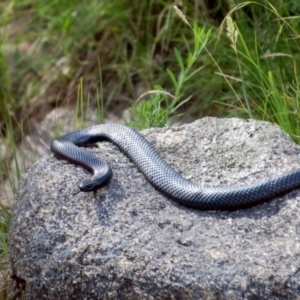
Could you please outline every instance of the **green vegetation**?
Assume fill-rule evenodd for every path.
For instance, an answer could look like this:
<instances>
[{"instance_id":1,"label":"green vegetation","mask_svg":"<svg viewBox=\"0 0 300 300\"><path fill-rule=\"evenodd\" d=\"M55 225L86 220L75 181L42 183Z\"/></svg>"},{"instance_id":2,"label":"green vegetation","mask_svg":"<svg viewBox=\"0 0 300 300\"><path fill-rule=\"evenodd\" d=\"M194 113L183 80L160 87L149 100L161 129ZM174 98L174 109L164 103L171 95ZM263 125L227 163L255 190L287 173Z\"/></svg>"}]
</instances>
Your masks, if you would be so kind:
<instances>
[{"instance_id":1,"label":"green vegetation","mask_svg":"<svg viewBox=\"0 0 300 300\"><path fill-rule=\"evenodd\" d=\"M62 1L6 0L0 2L0 187L7 178L15 195L16 182L21 176L15 148L22 148L22 137L30 131L33 121L39 121L52 109L58 106L75 107L78 128L84 125L90 109L97 109L99 122L103 121L103 111L111 112L121 117L123 111L127 108L126 122L140 129L155 126L163 126L194 119L207 115L249 117L278 123L296 142L300 142L299 111L299 25L300 5L297 0L279 1L249 1L238 4L234 1L225 0L209 1L185 1L184 6L164 0L139 1L135 0L106 1L92 0L88 2L77 0ZM0 205L0 272L5 269L8 256L7 237L10 219L10 206ZM10 171L11 160L17 171L15 178ZM0 202L9 203L5 198L7 194L2 192Z\"/></svg>"},{"instance_id":2,"label":"green vegetation","mask_svg":"<svg viewBox=\"0 0 300 300\"><path fill-rule=\"evenodd\" d=\"M182 92L186 83L187 83L196 75L201 71L203 67L199 67L193 70L193 66L205 48L211 34L211 30L206 31L205 28L200 28L195 24L192 29L194 36L193 50L191 52L189 43L185 40L185 44L188 51L187 57L185 62L179 50L175 46L174 51L177 63L180 68L178 76L177 76L169 69L166 70L173 85L174 91L174 96L167 92L160 85L155 85L156 90L147 92L138 98L130 110L130 119L128 122L130 126L140 129L144 129L152 127L162 127L166 126L172 117L176 116L181 106L188 102L191 98L191 96L185 99L181 99L184 95ZM175 8L181 18L190 26L188 22L176 6ZM150 95L150 99L142 103L138 102L146 95ZM168 101L170 97L172 101Z\"/></svg>"}]
</instances>

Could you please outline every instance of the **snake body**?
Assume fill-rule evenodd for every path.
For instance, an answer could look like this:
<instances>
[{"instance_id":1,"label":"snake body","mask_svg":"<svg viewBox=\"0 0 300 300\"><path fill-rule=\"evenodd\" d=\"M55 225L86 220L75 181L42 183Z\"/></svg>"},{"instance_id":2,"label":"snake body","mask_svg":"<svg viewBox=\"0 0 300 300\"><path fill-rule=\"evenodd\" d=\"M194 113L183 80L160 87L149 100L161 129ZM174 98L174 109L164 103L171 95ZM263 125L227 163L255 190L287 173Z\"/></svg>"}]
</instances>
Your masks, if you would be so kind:
<instances>
[{"instance_id":1,"label":"snake body","mask_svg":"<svg viewBox=\"0 0 300 300\"><path fill-rule=\"evenodd\" d=\"M104 124L94 126L67 134L57 138L51 144L51 151L69 162L79 165L93 173L93 177L90 180L84 181L79 185L80 190L86 192L93 191L103 186L108 183L112 176L112 171L110 166L107 162L84 149L79 147L89 144L105 140L109 141L118 146L133 162L139 170L152 185L162 193L183 205L194 208L207 210L222 209L234 209L252 206L266 201L292 190L300 187L300 168L265 181L260 182L251 185L239 187L204 187L197 185L190 181L185 179L168 165L160 156L150 143L138 132L126 126L117 124Z\"/></svg>"}]
</instances>

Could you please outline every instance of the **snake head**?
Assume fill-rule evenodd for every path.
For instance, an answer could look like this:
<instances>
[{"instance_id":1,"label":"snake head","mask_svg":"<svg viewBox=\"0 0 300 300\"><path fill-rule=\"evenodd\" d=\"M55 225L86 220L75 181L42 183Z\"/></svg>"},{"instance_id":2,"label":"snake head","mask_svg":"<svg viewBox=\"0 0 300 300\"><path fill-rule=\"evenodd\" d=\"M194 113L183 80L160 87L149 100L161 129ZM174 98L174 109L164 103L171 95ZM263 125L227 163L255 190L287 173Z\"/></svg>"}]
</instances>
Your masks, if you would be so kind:
<instances>
[{"instance_id":1,"label":"snake head","mask_svg":"<svg viewBox=\"0 0 300 300\"><path fill-rule=\"evenodd\" d=\"M80 191L85 192L89 192L94 191L108 184L112 176L112 172L110 168L103 174L99 173L101 174L96 173L96 174L92 179L83 181L79 184L79 187Z\"/></svg>"},{"instance_id":2,"label":"snake head","mask_svg":"<svg viewBox=\"0 0 300 300\"><path fill-rule=\"evenodd\" d=\"M85 192L89 192L94 191L99 188L99 184L96 182L91 180L87 180L82 182L79 184L79 187L80 191Z\"/></svg>"}]
</instances>

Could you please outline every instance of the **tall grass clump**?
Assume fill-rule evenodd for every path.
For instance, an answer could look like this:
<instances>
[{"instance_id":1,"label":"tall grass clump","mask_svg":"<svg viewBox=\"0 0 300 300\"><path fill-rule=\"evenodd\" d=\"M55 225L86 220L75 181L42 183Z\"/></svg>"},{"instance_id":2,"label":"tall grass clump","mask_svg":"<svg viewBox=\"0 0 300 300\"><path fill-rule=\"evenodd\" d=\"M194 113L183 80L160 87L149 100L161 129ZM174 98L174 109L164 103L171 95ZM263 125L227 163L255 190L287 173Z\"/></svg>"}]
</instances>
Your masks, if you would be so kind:
<instances>
[{"instance_id":1,"label":"tall grass clump","mask_svg":"<svg viewBox=\"0 0 300 300\"><path fill-rule=\"evenodd\" d=\"M21 178L21 168L17 151L17 147L22 148L21 144L17 144L15 140L11 117L7 116L8 123L6 126L6 135L4 136L0 133L0 139L1 143L0 148L0 188L1 192L0 197L0 299L6 299L8 276L7 270L9 254L8 239L10 224L12 217L12 200L11 195L15 196L17 192L17 186L18 182ZM7 156L8 150L6 149L11 149L11 156Z\"/></svg>"},{"instance_id":2,"label":"tall grass clump","mask_svg":"<svg viewBox=\"0 0 300 300\"><path fill-rule=\"evenodd\" d=\"M154 85L155 90L151 90L141 95L135 102L130 111L129 124L140 129L154 126L159 127L165 126L172 118L180 114L180 106L188 107L187 102L197 102L199 106L205 102L201 99L196 99L187 93L185 98L181 87L189 85L194 86L198 79L206 74L205 68L211 68L211 63L216 67L215 74L223 77L222 92L211 104L212 107L216 102L220 106L227 107L227 115L237 115L271 121L280 125L295 141L299 141L299 95L298 64L297 55L299 48L297 37L298 23L294 22L296 18L281 17L277 9L270 3L263 4L256 2L243 2L232 9L225 17L218 31L213 35L211 30L202 29L197 25L191 26L184 14L175 6L174 8L178 15L193 33L194 39L193 44L184 37L183 41L186 49L174 47L174 57L179 68L177 77L168 67L166 72L173 87L167 89L158 84ZM242 20L246 10L251 15L253 24L261 20L266 14L273 24L267 26L265 36L260 35L259 29L249 30L249 26L235 20ZM208 55L211 60L192 71L192 66L202 61L199 57ZM206 47L214 41L215 49ZM230 63L231 69L227 69L224 65ZM287 12L281 6L282 14ZM219 55L224 50L222 57Z\"/></svg>"},{"instance_id":3,"label":"tall grass clump","mask_svg":"<svg viewBox=\"0 0 300 300\"><path fill-rule=\"evenodd\" d=\"M253 118L257 118L279 124L295 141L299 142L300 127L299 118L299 83L298 76L299 62L297 58L297 52L299 51L298 34L299 25L294 22L296 18L285 17L281 17L277 9L270 3L264 5L254 2L246 2L236 7L226 16L221 27L221 32L225 30L234 54L234 58L237 68L237 72L233 74L227 74L220 68L220 73L229 84L237 96L239 102L234 105L240 109L244 110L249 117ZM238 22L233 20L234 13L246 6L260 6L267 11L272 23L271 28L268 28L265 39L268 41L268 47L263 43L262 38L257 31L251 32L251 37L249 37L249 32L239 27ZM234 82L233 86L230 82Z\"/></svg>"}]
</instances>

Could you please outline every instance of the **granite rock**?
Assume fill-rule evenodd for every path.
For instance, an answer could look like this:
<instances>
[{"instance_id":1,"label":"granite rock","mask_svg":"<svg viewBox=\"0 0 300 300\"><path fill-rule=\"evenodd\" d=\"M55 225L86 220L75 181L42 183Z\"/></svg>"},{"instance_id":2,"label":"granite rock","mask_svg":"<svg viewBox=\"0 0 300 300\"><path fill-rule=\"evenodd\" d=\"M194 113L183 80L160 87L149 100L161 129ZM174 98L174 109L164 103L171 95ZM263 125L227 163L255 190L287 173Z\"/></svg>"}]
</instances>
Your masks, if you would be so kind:
<instances>
[{"instance_id":1,"label":"granite rock","mask_svg":"<svg viewBox=\"0 0 300 300\"><path fill-rule=\"evenodd\" d=\"M9 238L10 252L10 294L13 299L269 299L295 299L300 293L300 191L295 190L281 197L251 208L231 211L200 211L182 206L164 196L152 187L123 153L110 143L104 142L89 150L110 162L114 173L113 179L108 186L94 193L80 193L73 197L78 183L91 175L79 167L66 162L52 155L41 159L29 169L20 182ZM185 177L201 185L220 186L250 184L299 167L300 149L277 125L253 120L204 118L191 124L170 128L148 130L143 133L170 165Z\"/></svg>"}]
</instances>

